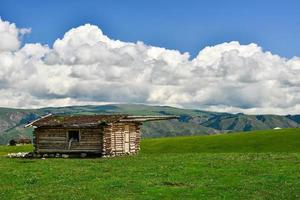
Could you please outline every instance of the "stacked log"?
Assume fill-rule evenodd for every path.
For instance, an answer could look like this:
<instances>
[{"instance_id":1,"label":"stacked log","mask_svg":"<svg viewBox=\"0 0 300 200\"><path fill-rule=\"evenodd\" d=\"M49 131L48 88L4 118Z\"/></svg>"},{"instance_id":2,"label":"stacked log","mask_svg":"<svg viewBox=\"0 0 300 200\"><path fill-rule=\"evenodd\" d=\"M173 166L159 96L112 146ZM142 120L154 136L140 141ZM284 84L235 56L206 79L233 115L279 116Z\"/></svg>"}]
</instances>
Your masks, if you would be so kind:
<instances>
[{"instance_id":1,"label":"stacked log","mask_svg":"<svg viewBox=\"0 0 300 200\"><path fill-rule=\"evenodd\" d=\"M68 136L68 132L75 129L43 128L37 128L35 131L35 148L37 152L89 152L100 153L102 152L103 138L102 132L103 132L101 128L91 128L77 129L80 134L80 140L72 142L70 147Z\"/></svg>"},{"instance_id":2,"label":"stacked log","mask_svg":"<svg viewBox=\"0 0 300 200\"><path fill-rule=\"evenodd\" d=\"M111 156L127 154L134 154L138 152L140 148L140 138L141 140L139 124L138 123L126 122L123 123L121 122L117 123L114 123L110 124L104 128L103 139L103 155L106 156ZM128 136L125 135L127 134ZM125 138L128 137L130 138ZM129 141L124 141L127 140Z\"/></svg>"},{"instance_id":3,"label":"stacked log","mask_svg":"<svg viewBox=\"0 0 300 200\"><path fill-rule=\"evenodd\" d=\"M35 150L39 153L56 152L71 152L87 152L100 153L105 156L113 155L132 154L137 153L140 149L140 144L141 136L140 132L139 123L129 122L120 122L116 123L112 123L108 124L103 127L91 128L72 129L64 128L53 128L43 127L35 129L34 134L34 146ZM70 144L68 137L68 131L73 131L78 130L80 134L80 141L72 141Z\"/></svg>"}]
</instances>

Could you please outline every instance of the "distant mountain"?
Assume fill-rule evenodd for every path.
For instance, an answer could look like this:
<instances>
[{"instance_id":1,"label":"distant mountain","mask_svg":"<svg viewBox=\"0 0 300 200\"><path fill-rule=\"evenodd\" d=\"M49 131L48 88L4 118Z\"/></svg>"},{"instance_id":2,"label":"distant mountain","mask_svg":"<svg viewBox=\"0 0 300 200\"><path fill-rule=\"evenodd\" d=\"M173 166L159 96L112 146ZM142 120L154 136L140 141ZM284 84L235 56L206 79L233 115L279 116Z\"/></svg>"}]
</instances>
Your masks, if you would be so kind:
<instances>
[{"instance_id":1,"label":"distant mountain","mask_svg":"<svg viewBox=\"0 0 300 200\"><path fill-rule=\"evenodd\" d=\"M272 129L276 127L287 128L295 128L300 127L300 115L289 115L285 116L273 115L253 115L222 113L204 111L187 109L182 109L166 106L154 106L130 104L111 104L113 105L89 106L50 107L49 108L33 109L22 109L0 108L0 144L6 144L11 138L22 136L27 136L31 137L32 133L32 129L28 128L23 128L26 123L48 113L57 114L84 114L88 115L99 114L118 114L118 113L134 115L175 115L179 116L179 120L174 120L151 122L144 123L142 127L142 137L159 137L185 135L198 135L222 133L241 131L261 130L266 129Z\"/></svg>"}]
</instances>

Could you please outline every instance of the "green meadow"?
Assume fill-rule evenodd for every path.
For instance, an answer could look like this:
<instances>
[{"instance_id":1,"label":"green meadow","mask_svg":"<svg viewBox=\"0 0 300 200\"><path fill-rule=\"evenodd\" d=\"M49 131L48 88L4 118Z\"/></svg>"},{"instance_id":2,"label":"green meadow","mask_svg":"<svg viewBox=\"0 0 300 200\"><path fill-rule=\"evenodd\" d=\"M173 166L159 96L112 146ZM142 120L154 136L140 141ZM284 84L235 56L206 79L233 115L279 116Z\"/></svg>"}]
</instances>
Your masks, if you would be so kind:
<instances>
[{"instance_id":1,"label":"green meadow","mask_svg":"<svg viewBox=\"0 0 300 200\"><path fill-rule=\"evenodd\" d=\"M0 199L131 199L272 199L300 199L300 129L283 129L279 130L260 131L222 135L162 138L156 139L146 139L142 140L140 155L114 158L61 159L27 159L7 158L3 156L10 152L30 151L32 147L28 146L9 147L5 146L0 146Z\"/></svg>"}]
</instances>

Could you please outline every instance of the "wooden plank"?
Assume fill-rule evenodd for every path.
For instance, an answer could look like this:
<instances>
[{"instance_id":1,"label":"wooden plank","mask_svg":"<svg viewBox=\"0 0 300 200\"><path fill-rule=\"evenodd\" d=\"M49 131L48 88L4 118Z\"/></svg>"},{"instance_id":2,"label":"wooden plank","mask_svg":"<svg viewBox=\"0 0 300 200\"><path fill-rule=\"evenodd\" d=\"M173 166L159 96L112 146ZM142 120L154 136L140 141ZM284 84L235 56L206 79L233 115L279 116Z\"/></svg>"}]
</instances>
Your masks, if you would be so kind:
<instances>
[{"instance_id":1,"label":"wooden plank","mask_svg":"<svg viewBox=\"0 0 300 200\"><path fill-rule=\"evenodd\" d=\"M42 144L67 144L66 141L52 140L40 140L39 143Z\"/></svg>"},{"instance_id":2,"label":"wooden plank","mask_svg":"<svg viewBox=\"0 0 300 200\"><path fill-rule=\"evenodd\" d=\"M73 147L70 149L68 150L81 150L79 149L84 150L99 150L100 148L100 146L90 146L86 147Z\"/></svg>"},{"instance_id":3,"label":"wooden plank","mask_svg":"<svg viewBox=\"0 0 300 200\"><path fill-rule=\"evenodd\" d=\"M42 136L38 139L43 140L66 140L66 137L48 137Z\"/></svg>"},{"instance_id":4,"label":"wooden plank","mask_svg":"<svg viewBox=\"0 0 300 200\"><path fill-rule=\"evenodd\" d=\"M41 153L51 153L49 152L56 153L72 153L76 152L77 153L84 152L97 153L101 153L102 151L98 149L94 150L62 150L58 149L60 150L54 149L39 149L38 152Z\"/></svg>"}]
</instances>

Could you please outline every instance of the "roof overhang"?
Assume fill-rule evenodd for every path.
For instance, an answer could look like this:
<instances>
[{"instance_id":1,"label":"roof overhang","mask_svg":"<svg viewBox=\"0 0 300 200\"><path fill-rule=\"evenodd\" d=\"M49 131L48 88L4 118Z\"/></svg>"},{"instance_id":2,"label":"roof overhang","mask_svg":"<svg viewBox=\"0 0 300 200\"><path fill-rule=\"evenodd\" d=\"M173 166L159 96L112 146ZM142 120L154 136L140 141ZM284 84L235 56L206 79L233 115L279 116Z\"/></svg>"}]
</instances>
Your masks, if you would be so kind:
<instances>
[{"instance_id":1,"label":"roof overhang","mask_svg":"<svg viewBox=\"0 0 300 200\"><path fill-rule=\"evenodd\" d=\"M34 124L34 123L41 120L42 119L46 118L47 117L52 116L52 114L48 114L46 115L41 117L29 123L24 126L25 128L30 127L36 127L32 125Z\"/></svg>"},{"instance_id":2,"label":"roof overhang","mask_svg":"<svg viewBox=\"0 0 300 200\"><path fill-rule=\"evenodd\" d=\"M121 122L142 122L153 121L164 120L177 119L180 117L176 116L126 116L125 118L118 120Z\"/></svg>"},{"instance_id":3,"label":"roof overhang","mask_svg":"<svg viewBox=\"0 0 300 200\"><path fill-rule=\"evenodd\" d=\"M120 122L138 122L140 123L150 121L177 119L180 118L177 116L171 116L167 115L163 116L157 115L159 116L147 116L113 115L77 115L63 116L65 117L59 116L55 116L51 114L49 114L33 121L26 125L25 124L25 128L28 127L51 127L74 128L97 127L98 127L104 124Z\"/></svg>"}]
</instances>

